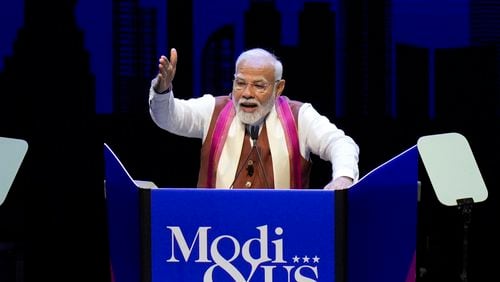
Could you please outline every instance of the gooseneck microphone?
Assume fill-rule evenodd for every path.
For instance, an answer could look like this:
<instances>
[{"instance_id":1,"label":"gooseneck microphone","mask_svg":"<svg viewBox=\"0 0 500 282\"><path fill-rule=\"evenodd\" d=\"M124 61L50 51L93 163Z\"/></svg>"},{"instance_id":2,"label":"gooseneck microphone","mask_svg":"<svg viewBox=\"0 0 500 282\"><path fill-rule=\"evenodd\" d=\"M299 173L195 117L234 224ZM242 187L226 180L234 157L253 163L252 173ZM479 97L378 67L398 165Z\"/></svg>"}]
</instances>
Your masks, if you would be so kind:
<instances>
[{"instance_id":1,"label":"gooseneck microphone","mask_svg":"<svg viewBox=\"0 0 500 282\"><path fill-rule=\"evenodd\" d=\"M257 146L256 145L257 140L259 135L259 126L251 125L247 125L248 130L250 134L250 136L253 142L253 147Z\"/></svg>"},{"instance_id":2,"label":"gooseneck microphone","mask_svg":"<svg viewBox=\"0 0 500 282\"><path fill-rule=\"evenodd\" d=\"M252 176L254 172L253 162L251 160L249 163L249 159L252 154L253 150L256 150L259 161L259 164L262 170L265 182L267 187L269 187L266 174L264 169L263 164L262 158L259 151L257 147L257 141L259 134L260 127L257 125L246 125L246 130L249 134L252 141L252 147L241 167L239 168L233 181L233 182L229 188L232 189L234 185L234 184L238 178L247 163L246 167L248 172L250 176Z\"/></svg>"},{"instance_id":3,"label":"gooseneck microphone","mask_svg":"<svg viewBox=\"0 0 500 282\"><path fill-rule=\"evenodd\" d=\"M252 154L253 151L256 147L256 137L255 140L252 136L252 129L250 125L246 125L245 127L246 133L247 131L250 135L253 143L250 151L246 157L244 162L243 162L241 167L238 170L232 183L229 188L232 189L234 185L234 184L238 178L249 159ZM247 165L247 169L253 176L254 170L253 165L253 161L252 164ZM258 126L257 129L257 135L256 135L258 138ZM255 131L253 134L255 135Z\"/></svg>"},{"instance_id":4,"label":"gooseneck microphone","mask_svg":"<svg viewBox=\"0 0 500 282\"><path fill-rule=\"evenodd\" d=\"M257 141L259 133L259 126L249 126L250 128L250 135L252 139L253 143L253 148L251 149L255 148L257 153L259 163L261 170L262 171L266 187L269 188L269 184L267 180L267 176L265 170L263 166L263 161L261 156L260 151L257 146Z\"/></svg>"}]
</instances>

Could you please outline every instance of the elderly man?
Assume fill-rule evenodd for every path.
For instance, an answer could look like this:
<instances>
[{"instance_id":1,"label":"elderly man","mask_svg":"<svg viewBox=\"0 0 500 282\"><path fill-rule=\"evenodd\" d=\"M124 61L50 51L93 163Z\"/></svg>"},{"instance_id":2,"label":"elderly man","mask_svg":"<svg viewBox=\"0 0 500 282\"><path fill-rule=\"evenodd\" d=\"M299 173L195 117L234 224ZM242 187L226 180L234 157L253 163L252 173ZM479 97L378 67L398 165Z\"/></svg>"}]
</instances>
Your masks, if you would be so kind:
<instances>
[{"instance_id":1,"label":"elderly man","mask_svg":"<svg viewBox=\"0 0 500 282\"><path fill-rule=\"evenodd\" d=\"M339 128L315 110L311 104L292 100L282 95L285 87L285 81L282 77L283 69L282 63L272 54L264 49L257 48L244 51L236 60L232 92L228 95L218 96L206 94L201 97L184 100L174 97L172 83L176 72L177 52L173 47L170 52L170 59L162 55L159 60L159 73L152 81L149 98L150 112L152 119L159 127L177 135L202 139L202 143L198 187L213 188L256 188L287 189L308 188L311 164L310 153L315 154L332 164L332 180L323 188L336 190L347 188L359 179L358 163L359 149L357 144Z\"/></svg>"}]
</instances>

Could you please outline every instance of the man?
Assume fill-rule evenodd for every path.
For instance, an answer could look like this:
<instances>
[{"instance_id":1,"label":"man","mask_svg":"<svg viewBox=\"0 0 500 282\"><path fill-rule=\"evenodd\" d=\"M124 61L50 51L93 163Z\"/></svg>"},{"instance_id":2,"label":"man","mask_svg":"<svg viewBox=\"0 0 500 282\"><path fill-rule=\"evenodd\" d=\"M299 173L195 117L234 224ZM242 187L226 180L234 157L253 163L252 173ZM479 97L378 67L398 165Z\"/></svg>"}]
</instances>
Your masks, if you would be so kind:
<instances>
[{"instance_id":1,"label":"man","mask_svg":"<svg viewBox=\"0 0 500 282\"><path fill-rule=\"evenodd\" d=\"M282 77L283 65L274 55L263 49L257 48L243 52L236 61L232 93L226 96L213 96L207 93L201 97L184 100L174 98L172 82L176 72L177 52L173 47L170 52L170 59L162 55L159 60L159 72L156 78L152 81L149 98L151 117L159 127L177 135L202 139L201 161L197 187L224 188L273 188L278 189L309 188L310 152L332 164L332 180L323 188L336 190L347 188L359 179L358 162L359 148L353 140L313 108L311 104L290 100L282 94L286 83Z\"/></svg>"}]
</instances>

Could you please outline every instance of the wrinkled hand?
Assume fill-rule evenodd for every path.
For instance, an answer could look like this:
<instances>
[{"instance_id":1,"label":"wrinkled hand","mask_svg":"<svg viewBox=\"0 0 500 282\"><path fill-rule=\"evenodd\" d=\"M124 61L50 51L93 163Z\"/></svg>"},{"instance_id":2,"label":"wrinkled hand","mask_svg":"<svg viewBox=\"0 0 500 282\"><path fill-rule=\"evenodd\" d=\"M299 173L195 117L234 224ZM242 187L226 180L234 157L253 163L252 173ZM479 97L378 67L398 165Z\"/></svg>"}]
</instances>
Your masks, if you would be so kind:
<instances>
[{"instance_id":1,"label":"wrinkled hand","mask_svg":"<svg viewBox=\"0 0 500 282\"><path fill-rule=\"evenodd\" d=\"M341 190L349 188L353 183L353 179L352 179L348 177L342 176L333 180L324 187L325 190Z\"/></svg>"},{"instance_id":2,"label":"wrinkled hand","mask_svg":"<svg viewBox=\"0 0 500 282\"><path fill-rule=\"evenodd\" d=\"M166 56L162 55L159 60L157 80L154 88L157 93L161 93L172 87L172 82L176 72L177 56L177 52L175 48L172 48L170 52L170 61Z\"/></svg>"}]
</instances>

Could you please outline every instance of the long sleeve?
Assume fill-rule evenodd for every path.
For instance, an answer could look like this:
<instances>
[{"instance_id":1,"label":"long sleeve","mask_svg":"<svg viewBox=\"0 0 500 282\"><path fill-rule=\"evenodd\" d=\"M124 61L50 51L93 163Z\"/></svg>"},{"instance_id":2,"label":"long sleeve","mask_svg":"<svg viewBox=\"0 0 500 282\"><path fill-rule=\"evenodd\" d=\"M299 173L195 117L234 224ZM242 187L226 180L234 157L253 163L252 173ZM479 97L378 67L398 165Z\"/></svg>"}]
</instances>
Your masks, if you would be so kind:
<instances>
[{"instance_id":1,"label":"long sleeve","mask_svg":"<svg viewBox=\"0 0 500 282\"><path fill-rule=\"evenodd\" d=\"M359 170L358 166L359 154L359 147L351 137L345 134L343 130L339 129L336 125L330 122L326 117L319 114L309 103L304 103L300 110L299 115L298 129L301 148L301 153L307 159L310 153L316 154L322 159L326 161L330 161L332 166L332 179L342 176L346 176L352 178L356 182L359 178Z\"/></svg>"},{"instance_id":2,"label":"long sleeve","mask_svg":"<svg viewBox=\"0 0 500 282\"><path fill-rule=\"evenodd\" d=\"M175 98L173 91L163 94L157 94L151 86L149 94L149 109L150 115L157 126L174 134L187 137L204 139L206 135L214 107L215 101L214 97L208 94L198 98L193 98L186 100ZM155 83L153 79L152 85Z\"/></svg>"}]
</instances>

